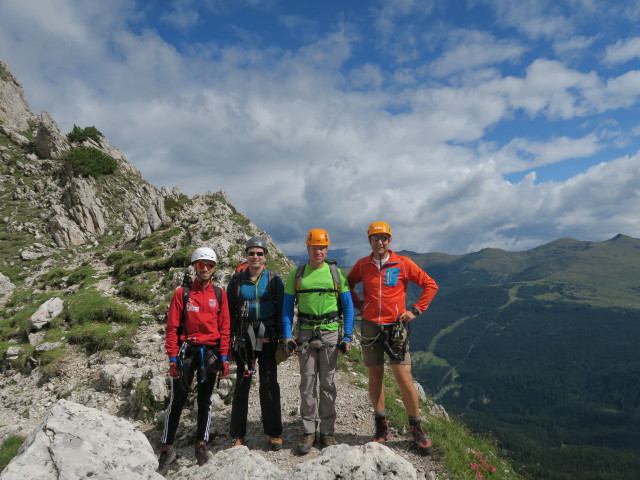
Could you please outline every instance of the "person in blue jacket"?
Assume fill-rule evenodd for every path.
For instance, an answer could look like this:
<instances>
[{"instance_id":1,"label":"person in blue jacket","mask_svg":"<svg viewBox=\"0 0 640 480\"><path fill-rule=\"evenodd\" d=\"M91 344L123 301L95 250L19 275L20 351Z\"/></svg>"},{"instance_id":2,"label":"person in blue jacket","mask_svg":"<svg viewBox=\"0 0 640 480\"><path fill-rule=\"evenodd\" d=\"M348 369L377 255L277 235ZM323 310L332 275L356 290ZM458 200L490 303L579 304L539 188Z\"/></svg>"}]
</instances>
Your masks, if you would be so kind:
<instances>
[{"instance_id":1,"label":"person in blue jacket","mask_svg":"<svg viewBox=\"0 0 640 480\"><path fill-rule=\"evenodd\" d=\"M266 242L261 237L253 237L247 243L245 249L247 263L245 269L233 275L227 287L227 295L231 320L231 330L234 341L233 352L237 366L237 379L233 397L230 427L230 434L233 441L232 446L245 445L250 386L258 363L259 383L259 392L263 429L268 438L269 447L275 451L281 449L283 445L280 390L277 377L277 364L275 356L281 334L281 319L283 300L283 282L279 276L265 268L266 258L268 251Z\"/></svg>"}]
</instances>

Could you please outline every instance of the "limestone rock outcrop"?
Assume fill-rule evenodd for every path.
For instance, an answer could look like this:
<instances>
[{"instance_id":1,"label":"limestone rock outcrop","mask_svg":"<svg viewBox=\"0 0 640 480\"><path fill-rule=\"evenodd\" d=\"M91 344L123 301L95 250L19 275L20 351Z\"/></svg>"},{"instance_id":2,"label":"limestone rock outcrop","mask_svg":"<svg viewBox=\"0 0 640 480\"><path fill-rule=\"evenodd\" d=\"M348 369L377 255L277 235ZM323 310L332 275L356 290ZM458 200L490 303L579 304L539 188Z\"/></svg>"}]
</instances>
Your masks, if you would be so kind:
<instances>
[{"instance_id":1,"label":"limestone rock outcrop","mask_svg":"<svg viewBox=\"0 0 640 480\"><path fill-rule=\"evenodd\" d=\"M9 70L8 66L4 61L0 60L0 122L13 131L20 132L28 129L30 121L35 122L36 116L30 111L29 106L25 98L22 87L18 81Z\"/></svg>"},{"instance_id":2,"label":"limestone rock outcrop","mask_svg":"<svg viewBox=\"0 0 640 480\"><path fill-rule=\"evenodd\" d=\"M40 424L25 441L18 454L0 474L0 480L28 479L41 480L95 478L106 480L138 480L161 480L165 478L156 473L157 459L146 437L129 422L87 407L64 400L59 400Z\"/></svg>"},{"instance_id":3,"label":"limestone rock outcrop","mask_svg":"<svg viewBox=\"0 0 640 480\"><path fill-rule=\"evenodd\" d=\"M25 441L18 454L0 475L0 480L34 479L43 480L94 478L102 479L159 480L165 477L156 473L157 459L147 438L130 422L66 400L59 400L51 409L49 413ZM333 480L337 478L347 478L355 480L383 479L388 480L409 480L417 478L415 468L407 461L385 446L377 443L368 443L361 446L349 446L344 444L328 447L316 458L298 464L292 472L287 472L244 446L221 450L213 455L209 452L209 461L202 466L187 466L169 474L169 478L176 480L226 480L234 478L247 480L269 478L292 480L300 478L313 478L317 480Z\"/></svg>"}]
</instances>

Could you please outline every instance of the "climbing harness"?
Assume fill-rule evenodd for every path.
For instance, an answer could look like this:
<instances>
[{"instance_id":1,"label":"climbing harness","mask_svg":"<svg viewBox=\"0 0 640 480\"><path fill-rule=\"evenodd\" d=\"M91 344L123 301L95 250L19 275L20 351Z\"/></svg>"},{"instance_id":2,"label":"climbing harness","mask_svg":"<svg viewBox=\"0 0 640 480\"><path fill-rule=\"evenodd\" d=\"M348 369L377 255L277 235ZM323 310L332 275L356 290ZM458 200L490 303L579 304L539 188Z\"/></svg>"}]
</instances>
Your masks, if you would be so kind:
<instances>
[{"instance_id":1,"label":"climbing harness","mask_svg":"<svg viewBox=\"0 0 640 480\"><path fill-rule=\"evenodd\" d=\"M361 342L362 346L367 347L372 346L377 343L380 343L390 359L398 361L403 361L406 354L410 331L410 323L401 321L399 316L394 324L386 325L380 325L377 334L373 337L361 337Z\"/></svg>"},{"instance_id":2,"label":"climbing harness","mask_svg":"<svg viewBox=\"0 0 640 480\"><path fill-rule=\"evenodd\" d=\"M247 377L254 375L257 372L255 367L257 356L262 350L266 327L275 325L276 319L249 321L250 311L250 305L255 305L264 300L264 294L260 297L253 300L246 300L239 303L242 280L244 270L233 275L232 280L232 288L235 293L236 309L236 320L234 328L234 337L233 348L237 355L247 367L243 375ZM276 277L275 273L267 270L267 297L276 305L276 289L274 283Z\"/></svg>"},{"instance_id":3,"label":"climbing harness","mask_svg":"<svg viewBox=\"0 0 640 480\"><path fill-rule=\"evenodd\" d=\"M218 353L218 346L202 345L191 345L185 342L181 346L178 354L177 361L178 368L180 372L180 381L184 390L189 390L192 377L191 378L190 373L194 368L194 362L197 366L197 380L192 392L197 391L199 385L205 382L210 375L216 376L219 367L220 361Z\"/></svg>"}]
</instances>

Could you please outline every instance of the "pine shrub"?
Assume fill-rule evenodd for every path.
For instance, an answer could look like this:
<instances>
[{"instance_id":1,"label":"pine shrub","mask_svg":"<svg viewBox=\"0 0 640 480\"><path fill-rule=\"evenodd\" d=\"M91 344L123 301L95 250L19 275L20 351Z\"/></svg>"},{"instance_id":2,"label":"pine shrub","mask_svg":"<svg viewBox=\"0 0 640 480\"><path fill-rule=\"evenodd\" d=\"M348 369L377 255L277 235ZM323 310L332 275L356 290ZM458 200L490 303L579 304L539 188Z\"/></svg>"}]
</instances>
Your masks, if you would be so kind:
<instances>
[{"instance_id":1,"label":"pine shrub","mask_svg":"<svg viewBox=\"0 0 640 480\"><path fill-rule=\"evenodd\" d=\"M114 173L117 167L117 161L112 157L106 154L97 148L80 146L71 150L64 155L63 160L71 166L74 176L78 176L82 175L87 176L98 177L102 175L108 175Z\"/></svg>"}]
</instances>

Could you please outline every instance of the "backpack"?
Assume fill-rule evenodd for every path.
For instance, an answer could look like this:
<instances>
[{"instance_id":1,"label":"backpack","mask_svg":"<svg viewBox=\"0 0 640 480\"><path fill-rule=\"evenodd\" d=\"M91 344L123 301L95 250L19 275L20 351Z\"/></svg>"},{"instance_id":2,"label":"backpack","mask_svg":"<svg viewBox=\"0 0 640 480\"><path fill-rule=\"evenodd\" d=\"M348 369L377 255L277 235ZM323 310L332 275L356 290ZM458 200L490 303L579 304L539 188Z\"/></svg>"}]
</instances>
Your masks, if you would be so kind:
<instances>
[{"instance_id":1,"label":"backpack","mask_svg":"<svg viewBox=\"0 0 640 480\"><path fill-rule=\"evenodd\" d=\"M247 269L248 267L248 263L246 260L241 262L236 265L234 273L238 273L243 271Z\"/></svg>"}]
</instances>

